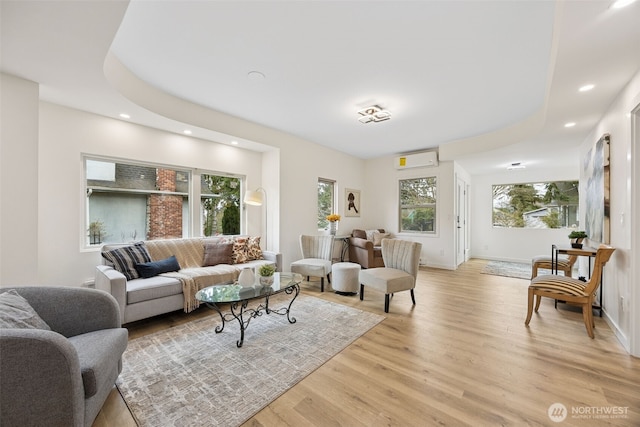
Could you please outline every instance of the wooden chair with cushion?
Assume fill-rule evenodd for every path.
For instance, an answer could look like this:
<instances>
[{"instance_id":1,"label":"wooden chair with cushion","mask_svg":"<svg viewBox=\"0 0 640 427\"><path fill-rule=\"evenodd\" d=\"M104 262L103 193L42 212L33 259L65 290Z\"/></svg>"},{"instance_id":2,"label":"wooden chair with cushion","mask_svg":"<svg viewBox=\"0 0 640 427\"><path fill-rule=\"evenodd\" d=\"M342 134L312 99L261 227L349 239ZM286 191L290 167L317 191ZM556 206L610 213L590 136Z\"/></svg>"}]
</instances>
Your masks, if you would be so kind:
<instances>
[{"instance_id":1,"label":"wooden chair with cushion","mask_svg":"<svg viewBox=\"0 0 640 427\"><path fill-rule=\"evenodd\" d=\"M538 276L538 269L544 269L553 270L554 266L551 257L547 256L537 256L532 259L532 279ZM577 256L573 255L567 257L559 257L556 263L557 265L557 271L561 271L565 273L563 274L570 277L572 274L573 267L577 260Z\"/></svg>"},{"instance_id":2,"label":"wooden chair with cushion","mask_svg":"<svg viewBox=\"0 0 640 427\"><path fill-rule=\"evenodd\" d=\"M320 277L321 283L321 292L324 292L324 278L326 277L329 283L331 283L330 276L332 266L333 236L329 235L318 236L300 235L300 246L303 258L291 263L291 272L300 274L307 277L307 282L311 276L316 277Z\"/></svg>"},{"instance_id":3,"label":"wooden chair with cushion","mask_svg":"<svg viewBox=\"0 0 640 427\"><path fill-rule=\"evenodd\" d=\"M537 314L540 305L541 297L546 297L572 304L579 305L582 307L583 318L589 337L594 338L593 330L594 324L592 309L594 298L601 281L603 267L607 263L615 249L606 245L601 245L598 249L595 259L593 271L590 280L586 282L570 277L555 275L548 275L538 276L532 279L528 291L528 310L525 325L529 325L534 309ZM534 295L536 299L534 308Z\"/></svg>"},{"instance_id":4,"label":"wooden chair with cushion","mask_svg":"<svg viewBox=\"0 0 640 427\"><path fill-rule=\"evenodd\" d=\"M385 293L385 312L389 313L389 300L390 296L399 291L410 290L413 304L415 306L415 299L414 290L416 283L422 244L420 243L395 239L382 239L382 252L385 267L371 268L362 270L359 275L360 287L360 300L363 300L364 294L364 287L367 286Z\"/></svg>"}]
</instances>

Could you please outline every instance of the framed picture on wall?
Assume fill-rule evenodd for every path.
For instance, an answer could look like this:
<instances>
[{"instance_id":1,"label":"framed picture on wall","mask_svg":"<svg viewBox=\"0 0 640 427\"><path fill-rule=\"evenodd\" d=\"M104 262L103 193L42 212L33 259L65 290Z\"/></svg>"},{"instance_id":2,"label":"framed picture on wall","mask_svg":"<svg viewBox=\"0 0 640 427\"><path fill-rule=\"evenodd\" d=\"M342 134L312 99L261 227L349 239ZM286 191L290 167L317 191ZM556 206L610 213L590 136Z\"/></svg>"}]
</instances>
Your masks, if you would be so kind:
<instances>
[{"instance_id":1,"label":"framed picture on wall","mask_svg":"<svg viewBox=\"0 0 640 427\"><path fill-rule=\"evenodd\" d=\"M360 217L361 206L360 201L360 190L348 189L348 187L345 191L345 217Z\"/></svg>"}]
</instances>

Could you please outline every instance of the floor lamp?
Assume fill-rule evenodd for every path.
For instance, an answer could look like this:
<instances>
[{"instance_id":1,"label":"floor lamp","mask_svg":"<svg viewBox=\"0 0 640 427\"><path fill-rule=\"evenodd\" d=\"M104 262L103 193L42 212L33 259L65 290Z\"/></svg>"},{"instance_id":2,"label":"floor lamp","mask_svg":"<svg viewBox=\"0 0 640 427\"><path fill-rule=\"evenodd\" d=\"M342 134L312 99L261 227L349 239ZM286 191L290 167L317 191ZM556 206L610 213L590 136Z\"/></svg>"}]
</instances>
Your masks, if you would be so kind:
<instances>
[{"instance_id":1,"label":"floor lamp","mask_svg":"<svg viewBox=\"0 0 640 427\"><path fill-rule=\"evenodd\" d=\"M264 188L260 187L254 191L248 190L245 192L244 199L244 203L249 205L256 206L262 206L264 203L265 217L265 239L264 244L265 250L268 250L267 241L268 228L267 205L267 194Z\"/></svg>"}]
</instances>

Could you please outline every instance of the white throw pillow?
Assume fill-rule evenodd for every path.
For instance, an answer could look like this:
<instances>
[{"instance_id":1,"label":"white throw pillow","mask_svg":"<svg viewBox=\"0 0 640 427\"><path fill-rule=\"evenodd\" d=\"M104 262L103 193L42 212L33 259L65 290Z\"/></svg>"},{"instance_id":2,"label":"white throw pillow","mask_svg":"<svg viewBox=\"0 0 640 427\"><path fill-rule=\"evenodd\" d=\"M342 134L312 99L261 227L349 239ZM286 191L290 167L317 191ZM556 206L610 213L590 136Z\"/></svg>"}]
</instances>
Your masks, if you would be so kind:
<instances>
[{"instance_id":1,"label":"white throw pillow","mask_svg":"<svg viewBox=\"0 0 640 427\"><path fill-rule=\"evenodd\" d=\"M390 233L382 233L376 230L373 234L373 242L374 246L381 246L381 243L382 239L388 238L390 237Z\"/></svg>"},{"instance_id":2,"label":"white throw pillow","mask_svg":"<svg viewBox=\"0 0 640 427\"><path fill-rule=\"evenodd\" d=\"M367 240L372 241L374 240L374 233L378 232L378 230L376 229L372 229L370 230L365 230L366 236L367 236Z\"/></svg>"}]
</instances>

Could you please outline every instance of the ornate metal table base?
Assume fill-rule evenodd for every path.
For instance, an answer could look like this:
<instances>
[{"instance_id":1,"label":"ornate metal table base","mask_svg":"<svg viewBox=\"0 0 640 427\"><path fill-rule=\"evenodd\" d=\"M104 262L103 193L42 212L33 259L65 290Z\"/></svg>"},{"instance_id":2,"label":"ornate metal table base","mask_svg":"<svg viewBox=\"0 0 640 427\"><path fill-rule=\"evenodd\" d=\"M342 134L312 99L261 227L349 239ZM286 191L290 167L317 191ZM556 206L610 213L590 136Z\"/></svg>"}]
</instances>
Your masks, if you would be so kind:
<instances>
[{"instance_id":1,"label":"ornate metal table base","mask_svg":"<svg viewBox=\"0 0 640 427\"><path fill-rule=\"evenodd\" d=\"M270 294L265 295L265 302L260 304L255 308L247 308L249 302L252 298L229 303L231 312L229 313L223 313L215 303L206 302L207 306L217 311L220 316L222 324L215 327L215 332L219 333L223 331L226 323L234 319L238 321L240 328L240 338L237 342L237 347L242 347L244 339L244 333L252 319L267 314L273 314L286 315L289 323L295 323L296 319L290 315L290 310L293 303L300 291L300 285L295 283L285 289L283 292L289 295L294 294L288 306L275 309L269 307L269 300Z\"/></svg>"}]
</instances>

